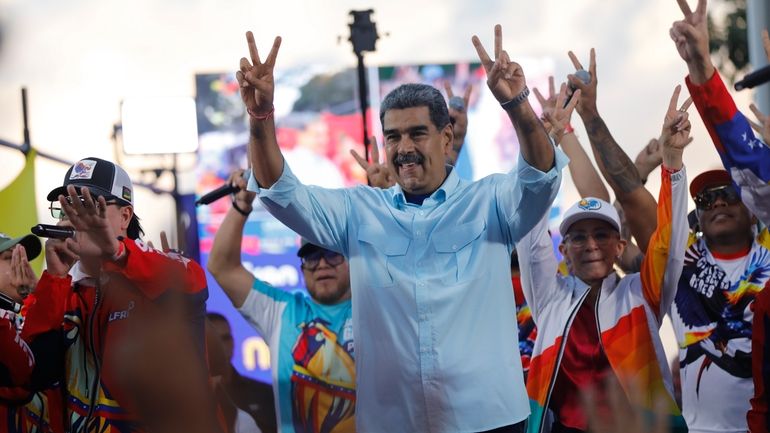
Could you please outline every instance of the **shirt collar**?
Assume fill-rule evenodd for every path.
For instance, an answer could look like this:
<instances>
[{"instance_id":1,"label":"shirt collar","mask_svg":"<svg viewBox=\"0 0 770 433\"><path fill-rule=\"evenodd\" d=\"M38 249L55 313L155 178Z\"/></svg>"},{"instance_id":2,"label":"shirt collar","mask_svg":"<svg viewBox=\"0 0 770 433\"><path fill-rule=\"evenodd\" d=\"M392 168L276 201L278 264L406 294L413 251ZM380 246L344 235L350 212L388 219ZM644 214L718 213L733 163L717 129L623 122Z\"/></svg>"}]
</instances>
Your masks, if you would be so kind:
<instances>
[{"instance_id":1,"label":"shirt collar","mask_svg":"<svg viewBox=\"0 0 770 433\"><path fill-rule=\"evenodd\" d=\"M78 260L70 270L69 273L72 279L72 283L76 283L86 279L94 279L94 277L88 274L83 270L80 262Z\"/></svg>"},{"instance_id":2,"label":"shirt collar","mask_svg":"<svg viewBox=\"0 0 770 433\"><path fill-rule=\"evenodd\" d=\"M433 200L438 203L443 202L457 190L460 180L459 176L451 165L446 165L447 176L441 186L437 190L433 192L427 200ZM390 188L392 204L397 208L402 208L407 203L401 185L397 184Z\"/></svg>"}]
</instances>

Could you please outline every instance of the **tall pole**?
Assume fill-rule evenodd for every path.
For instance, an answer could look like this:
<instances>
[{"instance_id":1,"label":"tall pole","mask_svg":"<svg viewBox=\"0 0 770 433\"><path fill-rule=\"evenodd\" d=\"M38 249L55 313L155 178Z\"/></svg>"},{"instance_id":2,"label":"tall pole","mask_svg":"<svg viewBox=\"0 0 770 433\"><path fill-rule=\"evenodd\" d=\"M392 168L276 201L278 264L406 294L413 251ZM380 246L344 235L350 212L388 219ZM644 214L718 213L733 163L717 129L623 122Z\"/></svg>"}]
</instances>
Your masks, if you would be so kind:
<instances>
[{"instance_id":1,"label":"tall pole","mask_svg":"<svg viewBox=\"0 0 770 433\"><path fill-rule=\"evenodd\" d=\"M748 0L747 6L747 10L749 53L749 58L752 70L756 70L768 64L768 60L763 45L761 37L761 32L766 29L770 30L770 2L767 0ZM770 114L770 82L754 88L754 99L755 103L763 113Z\"/></svg>"},{"instance_id":2,"label":"tall pole","mask_svg":"<svg viewBox=\"0 0 770 433\"><path fill-rule=\"evenodd\" d=\"M361 11L350 11L349 13L353 18L353 22L349 24L350 32L350 40L353 45L353 50L357 58L358 88L360 106L362 114L364 151L366 160L369 160L369 146L370 144L367 117L367 113L369 108L368 95L368 86L366 78L366 71L364 61L364 52L373 52L376 48L376 42L379 38L376 28L376 24L371 20L372 9Z\"/></svg>"},{"instance_id":3,"label":"tall pole","mask_svg":"<svg viewBox=\"0 0 770 433\"><path fill-rule=\"evenodd\" d=\"M366 78L366 73L363 53L356 53L358 62L357 64L359 101L362 113L363 129L363 139L365 155L365 159L369 161L369 156L370 136L368 130L368 122L367 115L369 107L368 94L368 84Z\"/></svg>"}]
</instances>

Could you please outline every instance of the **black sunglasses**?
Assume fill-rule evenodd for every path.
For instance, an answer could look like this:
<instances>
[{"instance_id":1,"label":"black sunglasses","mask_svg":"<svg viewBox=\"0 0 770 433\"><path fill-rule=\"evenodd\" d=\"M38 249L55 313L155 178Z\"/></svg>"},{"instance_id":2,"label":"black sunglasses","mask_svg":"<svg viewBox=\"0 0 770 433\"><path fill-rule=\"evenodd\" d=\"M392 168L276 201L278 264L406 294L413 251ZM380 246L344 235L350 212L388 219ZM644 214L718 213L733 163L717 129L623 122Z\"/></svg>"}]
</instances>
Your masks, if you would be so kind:
<instances>
[{"instance_id":1,"label":"black sunglasses","mask_svg":"<svg viewBox=\"0 0 770 433\"><path fill-rule=\"evenodd\" d=\"M314 271L319 267L321 258L323 258L328 265L334 267L341 265L344 261L344 257L342 255L332 251L326 250L318 250L307 254L301 258L302 268L310 271Z\"/></svg>"},{"instance_id":2,"label":"black sunglasses","mask_svg":"<svg viewBox=\"0 0 770 433\"><path fill-rule=\"evenodd\" d=\"M717 200L720 199L730 205L738 204L741 200L737 190L731 185L723 185L717 187L704 190L698 193L694 198L696 206L699 210L708 210L712 209Z\"/></svg>"}]
</instances>

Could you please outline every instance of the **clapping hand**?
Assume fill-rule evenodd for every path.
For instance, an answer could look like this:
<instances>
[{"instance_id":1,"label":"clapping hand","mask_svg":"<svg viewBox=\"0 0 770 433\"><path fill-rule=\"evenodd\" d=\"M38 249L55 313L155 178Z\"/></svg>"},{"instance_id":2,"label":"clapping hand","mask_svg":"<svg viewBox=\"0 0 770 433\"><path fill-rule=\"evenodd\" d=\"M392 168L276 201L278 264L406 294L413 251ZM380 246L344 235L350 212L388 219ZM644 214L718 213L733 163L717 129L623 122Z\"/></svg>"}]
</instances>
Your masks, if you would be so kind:
<instances>
[{"instance_id":1,"label":"clapping hand","mask_svg":"<svg viewBox=\"0 0 770 433\"><path fill-rule=\"evenodd\" d=\"M25 298L33 290L37 283L37 278L27 258L26 249L21 245L16 245L12 252L10 275L10 284L16 291L21 298Z\"/></svg>"}]
</instances>

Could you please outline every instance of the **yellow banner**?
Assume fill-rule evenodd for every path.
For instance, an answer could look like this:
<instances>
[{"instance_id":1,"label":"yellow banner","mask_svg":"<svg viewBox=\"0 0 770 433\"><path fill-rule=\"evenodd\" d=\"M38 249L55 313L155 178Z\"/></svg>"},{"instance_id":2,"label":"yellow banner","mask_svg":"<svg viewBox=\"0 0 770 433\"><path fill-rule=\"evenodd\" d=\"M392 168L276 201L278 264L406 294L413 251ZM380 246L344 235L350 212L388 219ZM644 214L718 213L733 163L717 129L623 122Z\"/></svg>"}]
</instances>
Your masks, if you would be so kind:
<instances>
[{"instance_id":1,"label":"yellow banner","mask_svg":"<svg viewBox=\"0 0 770 433\"><path fill-rule=\"evenodd\" d=\"M35 150L30 150L26 156L25 166L14 180L4 189L0 191L0 231L14 238L30 234L30 228L38 223L35 194L35 160L36 154ZM41 253L31 264L38 276L42 270L44 253Z\"/></svg>"}]
</instances>

